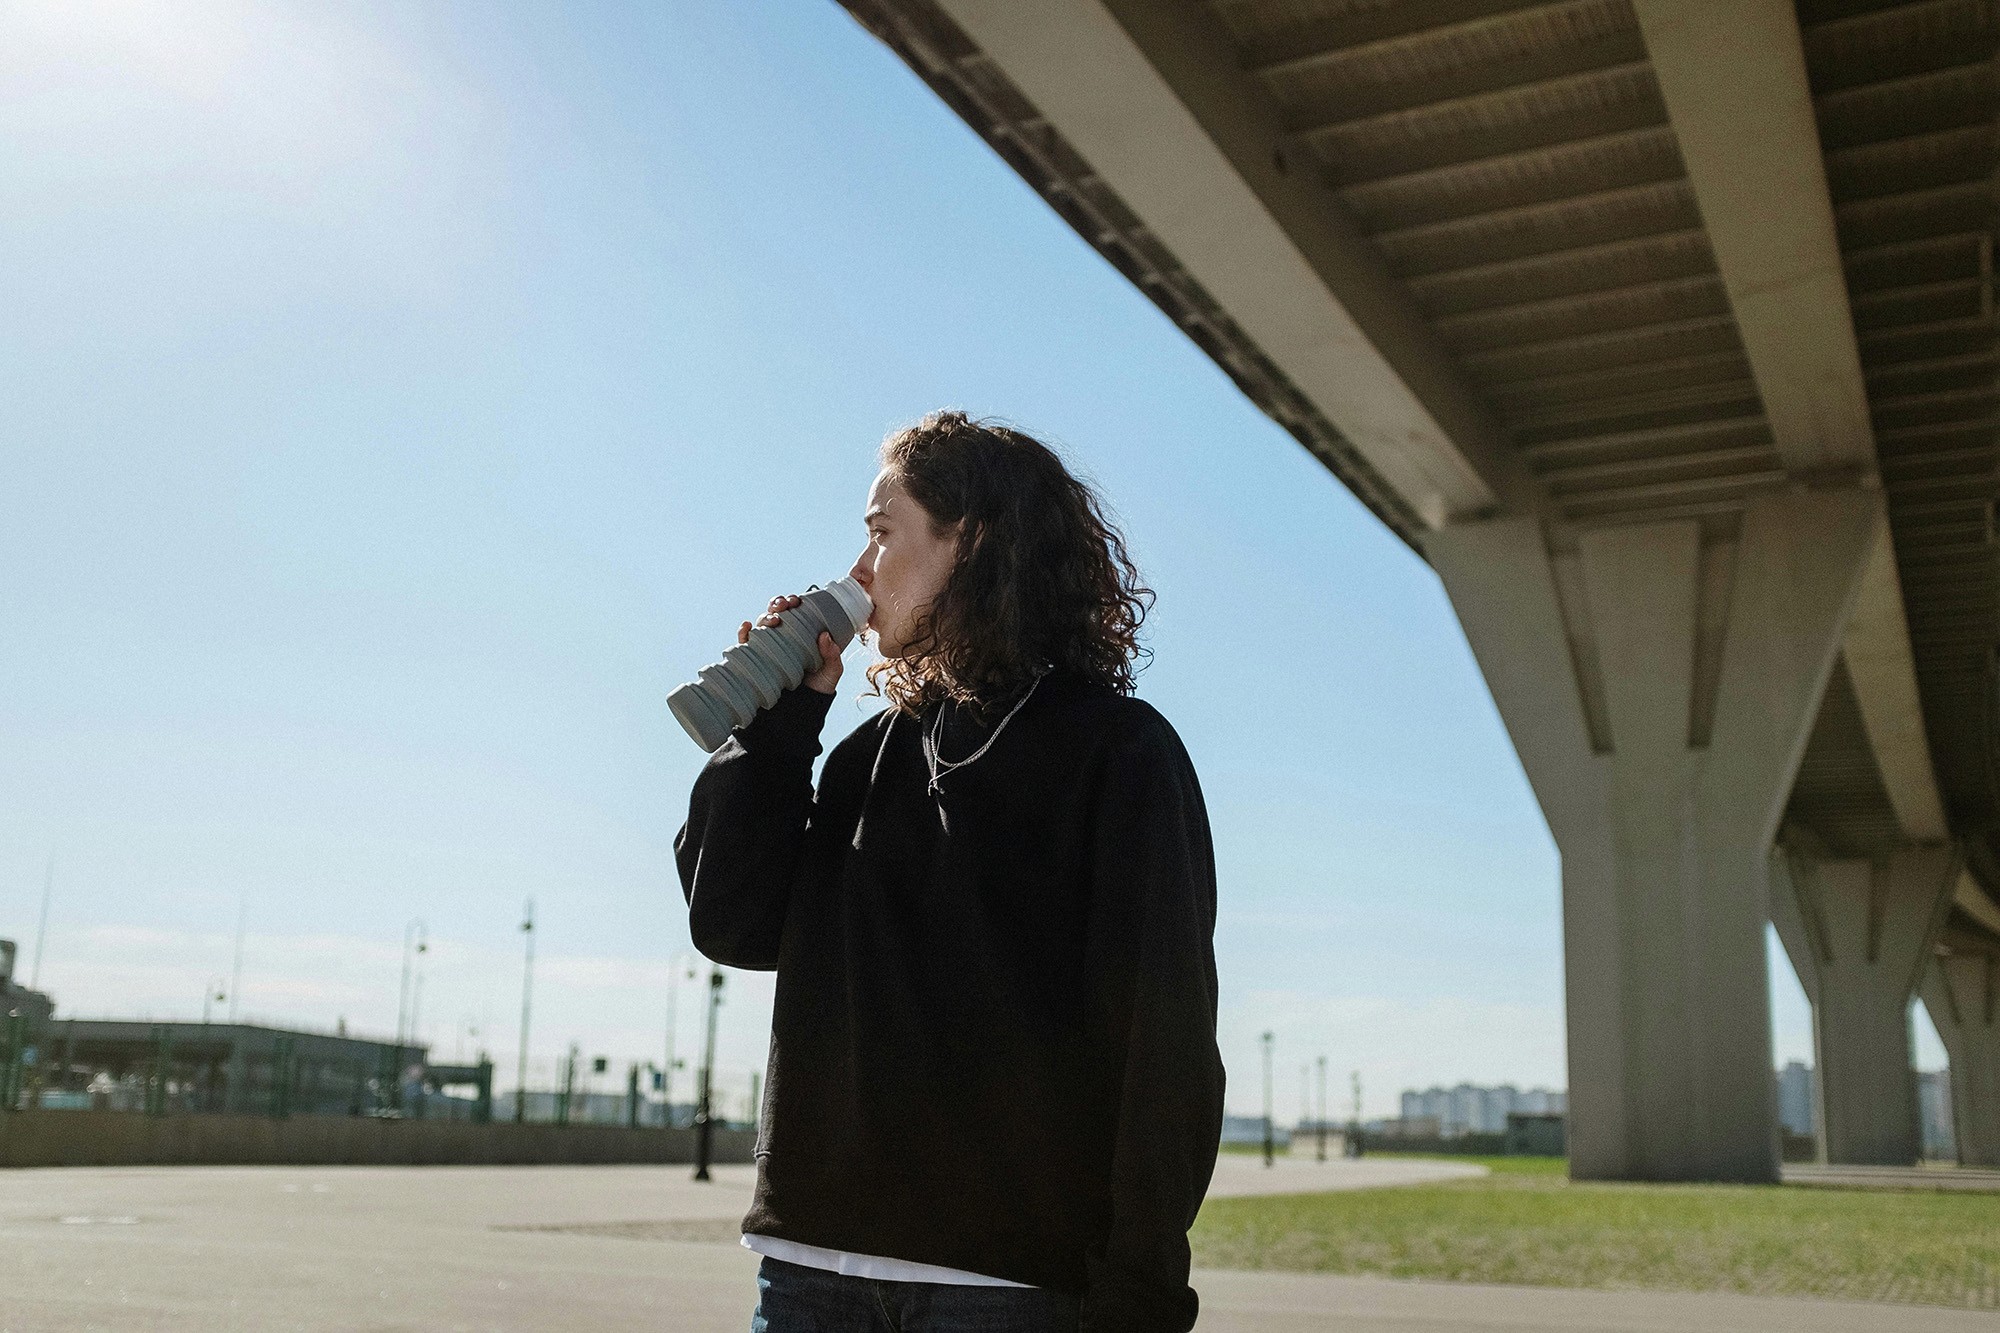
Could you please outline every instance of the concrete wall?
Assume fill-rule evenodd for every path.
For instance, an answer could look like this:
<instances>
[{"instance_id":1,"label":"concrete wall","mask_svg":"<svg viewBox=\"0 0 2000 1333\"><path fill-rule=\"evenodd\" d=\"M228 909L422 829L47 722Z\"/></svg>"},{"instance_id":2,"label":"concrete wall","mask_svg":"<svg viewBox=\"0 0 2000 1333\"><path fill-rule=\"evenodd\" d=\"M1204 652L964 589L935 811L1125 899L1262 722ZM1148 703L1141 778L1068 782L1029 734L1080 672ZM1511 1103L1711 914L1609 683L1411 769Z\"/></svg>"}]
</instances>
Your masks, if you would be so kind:
<instances>
[{"instance_id":1,"label":"concrete wall","mask_svg":"<svg viewBox=\"0 0 2000 1333\"><path fill-rule=\"evenodd\" d=\"M157 1117L125 1112L35 1110L0 1114L0 1168L93 1165L452 1165L692 1163L694 1131L507 1123L480 1125L461 1122L301 1116L283 1120L239 1115L184 1115ZM715 1130L712 1160L718 1163L749 1163L755 1138L751 1129Z\"/></svg>"}]
</instances>

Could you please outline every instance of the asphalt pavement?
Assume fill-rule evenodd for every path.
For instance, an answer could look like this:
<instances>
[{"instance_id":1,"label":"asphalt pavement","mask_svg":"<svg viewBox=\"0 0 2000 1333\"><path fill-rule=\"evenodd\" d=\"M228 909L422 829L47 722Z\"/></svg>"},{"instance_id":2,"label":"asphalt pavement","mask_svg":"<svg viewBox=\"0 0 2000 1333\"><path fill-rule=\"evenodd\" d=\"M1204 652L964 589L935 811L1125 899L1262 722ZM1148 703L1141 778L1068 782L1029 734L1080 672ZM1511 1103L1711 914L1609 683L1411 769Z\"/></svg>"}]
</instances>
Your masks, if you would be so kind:
<instances>
[{"instance_id":1,"label":"asphalt pavement","mask_svg":"<svg viewBox=\"0 0 2000 1333\"><path fill-rule=\"evenodd\" d=\"M736 1243L736 1223L749 1202L751 1167L719 1167L711 1184L693 1183L685 1166L475 1168L83 1168L0 1172L0 1333L93 1330L193 1333L347 1330L669 1330L674 1333L744 1333L754 1300L755 1257ZM1995 1315L1888 1305L1633 1292L1584 1292L1290 1274L1197 1271L1205 1332L1344 1330L1354 1333L1487 1333L1495 1331L1770 1333L1949 1333L1994 1330ZM1283 1161L1267 1171L1257 1158L1226 1155L1217 1168L1217 1193L1260 1193L1407 1183L1411 1167L1466 1169L1449 1163Z\"/></svg>"}]
</instances>

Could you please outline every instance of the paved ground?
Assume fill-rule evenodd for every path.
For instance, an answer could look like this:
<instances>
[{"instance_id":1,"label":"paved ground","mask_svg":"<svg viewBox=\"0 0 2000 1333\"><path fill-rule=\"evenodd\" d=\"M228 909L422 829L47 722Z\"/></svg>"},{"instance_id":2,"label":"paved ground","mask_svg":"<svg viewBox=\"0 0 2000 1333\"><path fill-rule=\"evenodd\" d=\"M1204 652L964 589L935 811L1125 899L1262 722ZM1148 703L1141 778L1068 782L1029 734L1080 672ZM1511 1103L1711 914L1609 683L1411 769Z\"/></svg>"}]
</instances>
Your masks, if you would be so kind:
<instances>
[{"instance_id":1,"label":"paved ground","mask_svg":"<svg viewBox=\"0 0 2000 1333\"><path fill-rule=\"evenodd\" d=\"M676 1333L742 1333L748 1324L755 1257L734 1244L735 1221L749 1197L749 1167L721 1168L713 1185L695 1185L684 1167L555 1167L547 1168L136 1168L0 1171L0 1333L87 1329L226 1333L273 1330L666 1330ZM1352 1333L1477 1333L1557 1329L1570 1333L1863 1333L1953 1333L1995 1329L1994 1315L1897 1307L1732 1297L1552 1291L1300 1275L1198 1272L1206 1332L1233 1333L1343 1330ZM1285 1162L1267 1172L1257 1159L1223 1158L1218 1188L1243 1192L1392 1182L1392 1169L1434 1164Z\"/></svg>"},{"instance_id":2,"label":"paved ground","mask_svg":"<svg viewBox=\"0 0 2000 1333\"><path fill-rule=\"evenodd\" d=\"M1305 1193L1385 1187L1487 1175L1486 1167L1467 1163L1416 1159L1368 1158L1353 1160L1334 1158L1323 1163L1307 1158L1276 1157L1271 1167L1265 1168L1260 1154L1220 1154L1209 1192L1210 1197Z\"/></svg>"}]
</instances>

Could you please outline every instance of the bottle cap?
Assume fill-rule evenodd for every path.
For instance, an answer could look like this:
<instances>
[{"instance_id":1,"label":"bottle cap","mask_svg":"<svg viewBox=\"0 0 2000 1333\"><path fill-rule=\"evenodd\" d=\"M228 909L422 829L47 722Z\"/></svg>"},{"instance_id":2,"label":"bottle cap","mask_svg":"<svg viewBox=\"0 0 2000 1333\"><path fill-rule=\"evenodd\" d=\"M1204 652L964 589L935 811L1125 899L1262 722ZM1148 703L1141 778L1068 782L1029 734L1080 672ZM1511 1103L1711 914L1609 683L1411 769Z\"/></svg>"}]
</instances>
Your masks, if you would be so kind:
<instances>
[{"instance_id":1,"label":"bottle cap","mask_svg":"<svg viewBox=\"0 0 2000 1333\"><path fill-rule=\"evenodd\" d=\"M826 587L826 591L832 593L850 621L853 632L858 633L865 624L874 606L866 590L850 576L835 581Z\"/></svg>"}]
</instances>

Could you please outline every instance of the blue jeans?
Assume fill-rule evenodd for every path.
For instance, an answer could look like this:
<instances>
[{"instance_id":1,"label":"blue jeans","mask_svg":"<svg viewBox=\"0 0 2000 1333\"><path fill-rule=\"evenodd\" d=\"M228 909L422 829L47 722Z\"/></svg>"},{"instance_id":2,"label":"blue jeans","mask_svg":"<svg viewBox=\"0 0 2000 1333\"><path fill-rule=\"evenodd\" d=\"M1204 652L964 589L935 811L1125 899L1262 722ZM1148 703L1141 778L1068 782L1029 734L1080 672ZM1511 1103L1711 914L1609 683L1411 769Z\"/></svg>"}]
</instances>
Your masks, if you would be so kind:
<instances>
[{"instance_id":1,"label":"blue jeans","mask_svg":"<svg viewBox=\"0 0 2000 1333\"><path fill-rule=\"evenodd\" d=\"M849 1276L764 1256L758 1274L759 1303L751 1322L751 1333L1074 1333L1078 1325L1078 1299L1045 1288L980 1286L886 1280Z\"/></svg>"}]
</instances>

